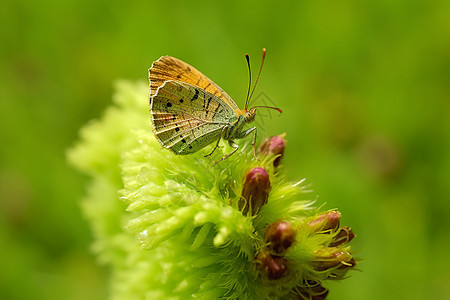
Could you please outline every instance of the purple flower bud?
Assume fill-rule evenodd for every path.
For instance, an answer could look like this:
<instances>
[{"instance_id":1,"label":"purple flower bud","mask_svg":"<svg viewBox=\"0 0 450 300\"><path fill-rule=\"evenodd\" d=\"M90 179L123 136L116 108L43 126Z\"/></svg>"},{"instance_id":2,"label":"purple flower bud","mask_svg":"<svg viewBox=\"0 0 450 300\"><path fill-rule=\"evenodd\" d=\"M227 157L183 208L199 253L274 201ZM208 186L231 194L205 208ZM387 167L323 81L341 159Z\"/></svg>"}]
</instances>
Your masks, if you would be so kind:
<instances>
[{"instance_id":1,"label":"purple flower bud","mask_svg":"<svg viewBox=\"0 0 450 300\"><path fill-rule=\"evenodd\" d=\"M296 233L292 226L289 222L285 221L276 221L268 226L265 232L265 241L269 248L277 254L283 254L292 244L295 240Z\"/></svg>"},{"instance_id":2,"label":"purple flower bud","mask_svg":"<svg viewBox=\"0 0 450 300\"><path fill-rule=\"evenodd\" d=\"M337 234L333 237L333 241L331 242L329 246L331 247L335 247L340 245L348 243L356 236L350 227L346 226L341 226L343 227L339 228Z\"/></svg>"},{"instance_id":3,"label":"purple flower bud","mask_svg":"<svg viewBox=\"0 0 450 300\"><path fill-rule=\"evenodd\" d=\"M269 155L278 156L274 161L273 163L276 168L279 165L281 158L283 155L286 145L285 134L274 136L273 136L268 139L265 140L263 144L259 147L258 152L262 154L263 155Z\"/></svg>"},{"instance_id":4,"label":"purple flower bud","mask_svg":"<svg viewBox=\"0 0 450 300\"><path fill-rule=\"evenodd\" d=\"M238 203L238 208L242 211L243 215L248 215L249 211L251 215L256 215L259 211L262 206L267 203L269 192L271 187L270 183L269 176L265 169L260 167L255 167L248 172L245 179L240 199Z\"/></svg>"},{"instance_id":5,"label":"purple flower bud","mask_svg":"<svg viewBox=\"0 0 450 300\"><path fill-rule=\"evenodd\" d=\"M314 219L308 223L308 224L310 228L313 232L317 232L331 230L335 230L339 227L341 215L341 213L337 211L329 211L318 216Z\"/></svg>"},{"instance_id":6,"label":"purple flower bud","mask_svg":"<svg viewBox=\"0 0 450 300\"><path fill-rule=\"evenodd\" d=\"M263 251L264 252L260 252L256 258L257 261L269 280L275 280L280 279L284 275L287 270L287 262L283 257L273 256L268 253Z\"/></svg>"}]
</instances>

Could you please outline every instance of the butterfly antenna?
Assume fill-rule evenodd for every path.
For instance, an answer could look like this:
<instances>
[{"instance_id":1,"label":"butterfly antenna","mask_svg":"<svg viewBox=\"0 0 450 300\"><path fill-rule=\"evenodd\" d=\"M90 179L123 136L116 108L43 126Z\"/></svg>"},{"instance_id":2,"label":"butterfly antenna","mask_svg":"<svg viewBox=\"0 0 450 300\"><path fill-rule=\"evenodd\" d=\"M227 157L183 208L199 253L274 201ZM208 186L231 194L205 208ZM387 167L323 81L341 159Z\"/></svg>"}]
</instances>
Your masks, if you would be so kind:
<instances>
[{"instance_id":1,"label":"butterfly antenna","mask_svg":"<svg viewBox=\"0 0 450 300\"><path fill-rule=\"evenodd\" d=\"M276 110L281 113L282 113L282 110L279 108L268 106L255 106L251 108L259 108L257 107L263 108L267 108Z\"/></svg>"},{"instance_id":2,"label":"butterfly antenna","mask_svg":"<svg viewBox=\"0 0 450 300\"><path fill-rule=\"evenodd\" d=\"M251 71L249 59L249 55L247 54L245 54L246 59L248 67L249 73L249 82L247 94L245 105L245 109L247 109L249 101L249 98L251 86Z\"/></svg>"},{"instance_id":3,"label":"butterfly antenna","mask_svg":"<svg viewBox=\"0 0 450 300\"><path fill-rule=\"evenodd\" d=\"M263 48L262 59L258 75L254 86L250 95L248 99L249 102L255 90L257 84L260 77L260 76L264 62L266 53L266 48ZM247 106L246 107L247 109Z\"/></svg>"}]
</instances>

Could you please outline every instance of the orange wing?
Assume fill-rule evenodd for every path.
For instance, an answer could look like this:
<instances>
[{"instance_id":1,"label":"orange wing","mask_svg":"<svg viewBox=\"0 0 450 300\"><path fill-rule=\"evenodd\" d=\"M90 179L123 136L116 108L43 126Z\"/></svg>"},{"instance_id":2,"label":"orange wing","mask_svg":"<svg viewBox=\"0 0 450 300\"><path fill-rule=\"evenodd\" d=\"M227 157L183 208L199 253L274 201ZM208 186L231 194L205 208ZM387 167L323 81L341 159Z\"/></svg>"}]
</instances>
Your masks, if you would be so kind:
<instances>
[{"instance_id":1,"label":"orange wing","mask_svg":"<svg viewBox=\"0 0 450 300\"><path fill-rule=\"evenodd\" d=\"M161 85L166 81L171 80L184 82L198 87L220 98L234 110L240 113L240 109L227 93L206 76L196 69L188 64L176 58L169 56L163 56L154 62L149 70L150 90L150 97L154 96Z\"/></svg>"}]
</instances>

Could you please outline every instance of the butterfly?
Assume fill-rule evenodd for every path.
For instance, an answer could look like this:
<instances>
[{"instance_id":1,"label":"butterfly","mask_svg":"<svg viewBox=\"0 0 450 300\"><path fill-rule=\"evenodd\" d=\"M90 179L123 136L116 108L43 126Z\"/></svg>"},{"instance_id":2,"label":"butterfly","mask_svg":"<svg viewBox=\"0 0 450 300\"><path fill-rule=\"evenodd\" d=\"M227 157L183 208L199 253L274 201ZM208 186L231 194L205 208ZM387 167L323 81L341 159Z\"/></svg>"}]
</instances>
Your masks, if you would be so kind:
<instances>
[{"instance_id":1,"label":"butterfly","mask_svg":"<svg viewBox=\"0 0 450 300\"><path fill-rule=\"evenodd\" d=\"M247 63L250 77L245 108L241 110L228 94L210 79L188 64L176 58L169 56L163 56L153 63L149 71L150 93L150 109L153 131L157 139L162 146L178 155L185 155L193 153L216 141L214 149L207 156L211 155L217 148L221 139L226 140L233 150L215 163L225 160L237 151L239 147L233 140L243 138L253 133L252 141L254 156L257 160L255 148L256 136L256 126L244 130L244 125L254 121L257 107L263 107L275 109L281 113L281 109L267 106L256 106L248 109L248 105L259 78L267 50L263 49L263 57L257 80L250 95L251 76L249 57L246 53Z\"/></svg>"}]
</instances>

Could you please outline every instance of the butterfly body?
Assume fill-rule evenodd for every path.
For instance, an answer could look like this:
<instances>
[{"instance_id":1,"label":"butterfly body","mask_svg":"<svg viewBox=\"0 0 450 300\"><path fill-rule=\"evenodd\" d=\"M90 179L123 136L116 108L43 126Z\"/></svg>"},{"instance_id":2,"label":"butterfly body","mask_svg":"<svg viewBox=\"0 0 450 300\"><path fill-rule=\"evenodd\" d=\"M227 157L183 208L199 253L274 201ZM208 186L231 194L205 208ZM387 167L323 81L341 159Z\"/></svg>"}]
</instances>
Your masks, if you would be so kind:
<instances>
[{"instance_id":1,"label":"butterfly body","mask_svg":"<svg viewBox=\"0 0 450 300\"><path fill-rule=\"evenodd\" d=\"M164 56L154 62L149 70L150 92L150 110L152 118L153 131L157 139L163 147L170 150L179 156L194 153L212 143L216 141L216 146L210 154L217 148L221 139L226 140L234 149L231 153L224 157L220 161L232 155L239 147L232 140L244 138L253 132L253 145L256 138L256 127L244 130L245 124L252 122L256 112L255 108L241 110L226 92L225 92L211 80L193 67L178 59L168 56Z\"/></svg>"}]
</instances>

